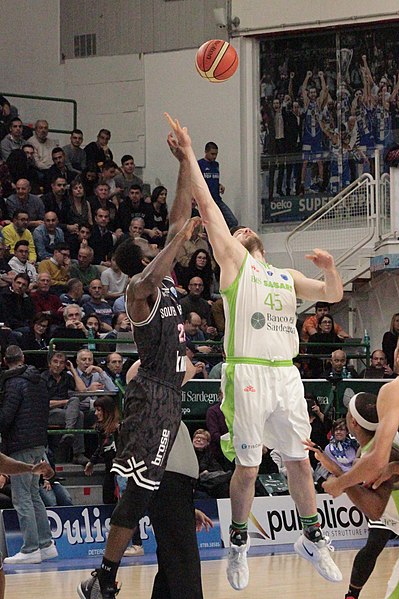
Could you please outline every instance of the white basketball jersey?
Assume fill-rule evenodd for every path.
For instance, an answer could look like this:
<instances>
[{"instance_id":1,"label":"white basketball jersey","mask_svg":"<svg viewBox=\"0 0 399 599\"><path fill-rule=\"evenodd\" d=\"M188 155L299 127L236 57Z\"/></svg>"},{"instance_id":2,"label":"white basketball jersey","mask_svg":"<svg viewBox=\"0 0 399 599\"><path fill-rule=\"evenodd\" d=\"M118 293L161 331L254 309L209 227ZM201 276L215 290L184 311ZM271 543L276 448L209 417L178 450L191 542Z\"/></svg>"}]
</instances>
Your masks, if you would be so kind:
<instances>
[{"instance_id":1,"label":"white basketball jersey","mask_svg":"<svg viewBox=\"0 0 399 599\"><path fill-rule=\"evenodd\" d=\"M223 298L226 322L224 346L227 358L243 358L250 359L255 363L262 360L283 361L292 360L299 352L299 341L296 326L296 296L292 276L288 271L279 269L257 260L247 253L237 278L227 289L221 291Z\"/></svg>"}]
</instances>

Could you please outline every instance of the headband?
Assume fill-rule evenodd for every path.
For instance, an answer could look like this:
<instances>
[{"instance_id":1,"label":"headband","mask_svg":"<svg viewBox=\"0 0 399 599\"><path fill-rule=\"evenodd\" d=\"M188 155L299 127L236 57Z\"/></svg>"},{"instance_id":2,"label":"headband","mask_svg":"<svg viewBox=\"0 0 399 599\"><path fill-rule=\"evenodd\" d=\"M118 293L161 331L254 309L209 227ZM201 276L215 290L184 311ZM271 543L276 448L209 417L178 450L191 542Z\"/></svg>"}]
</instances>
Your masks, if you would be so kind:
<instances>
[{"instance_id":1,"label":"headband","mask_svg":"<svg viewBox=\"0 0 399 599\"><path fill-rule=\"evenodd\" d=\"M369 431L374 431L378 428L378 423L370 422L360 415L356 407L356 399L359 394L354 394L350 400L348 408L351 414L360 426Z\"/></svg>"}]
</instances>

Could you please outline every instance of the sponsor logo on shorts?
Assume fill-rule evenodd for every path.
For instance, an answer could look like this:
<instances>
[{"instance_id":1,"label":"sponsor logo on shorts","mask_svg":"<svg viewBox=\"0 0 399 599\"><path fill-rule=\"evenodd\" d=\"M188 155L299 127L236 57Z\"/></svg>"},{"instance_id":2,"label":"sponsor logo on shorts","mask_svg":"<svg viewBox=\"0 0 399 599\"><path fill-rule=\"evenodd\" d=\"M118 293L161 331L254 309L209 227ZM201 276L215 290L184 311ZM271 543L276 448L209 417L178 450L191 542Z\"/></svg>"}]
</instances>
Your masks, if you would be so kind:
<instances>
[{"instance_id":1,"label":"sponsor logo on shorts","mask_svg":"<svg viewBox=\"0 0 399 599\"><path fill-rule=\"evenodd\" d=\"M252 392L252 393L256 392L256 389L251 385L249 385L242 390L245 392Z\"/></svg>"},{"instance_id":2,"label":"sponsor logo on shorts","mask_svg":"<svg viewBox=\"0 0 399 599\"><path fill-rule=\"evenodd\" d=\"M243 443L241 446L241 448L245 450L248 449L255 449L261 446L263 444L261 443L253 444L249 444Z\"/></svg>"},{"instance_id":3,"label":"sponsor logo on shorts","mask_svg":"<svg viewBox=\"0 0 399 599\"><path fill-rule=\"evenodd\" d=\"M162 432L161 439L158 449L157 454L153 461L151 461L151 464L159 466L161 466L166 453L167 448L169 443L170 433L170 431L166 429L165 428Z\"/></svg>"}]
</instances>

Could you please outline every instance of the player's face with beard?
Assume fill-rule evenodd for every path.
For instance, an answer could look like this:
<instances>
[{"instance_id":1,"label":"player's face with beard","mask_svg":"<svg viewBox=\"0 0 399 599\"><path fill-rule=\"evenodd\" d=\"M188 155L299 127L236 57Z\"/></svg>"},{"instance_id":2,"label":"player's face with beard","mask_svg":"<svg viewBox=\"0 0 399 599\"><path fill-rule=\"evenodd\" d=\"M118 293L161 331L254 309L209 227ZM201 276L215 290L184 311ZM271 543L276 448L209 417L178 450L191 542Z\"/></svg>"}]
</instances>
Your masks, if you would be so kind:
<instances>
[{"instance_id":1,"label":"player's face with beard","mask_svg":"<svg viewBox=\"0 0 399 599\"><path fill-rule=\"evenodd\" d=\"M246 248L251 255L252 255L258 251L264 255L265 253L264 247L262 242L256 233L249 228L243 228L236 231L233 236Z\"/></svg>"}]
</instances>

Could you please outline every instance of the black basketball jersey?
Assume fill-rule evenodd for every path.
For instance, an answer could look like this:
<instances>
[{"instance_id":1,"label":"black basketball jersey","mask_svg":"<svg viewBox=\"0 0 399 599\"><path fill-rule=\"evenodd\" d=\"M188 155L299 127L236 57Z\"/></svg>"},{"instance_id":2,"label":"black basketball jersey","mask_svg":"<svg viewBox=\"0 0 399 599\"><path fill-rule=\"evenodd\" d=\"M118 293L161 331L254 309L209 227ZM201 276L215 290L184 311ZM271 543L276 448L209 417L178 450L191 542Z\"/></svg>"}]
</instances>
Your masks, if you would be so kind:
<instances>
[{"instance_id":1,"label":"black basketball jersey","mask_svg":"<svg viewBox=\"0 0 399 599\"><path fill-rule=\"evenodd\" d=\"M172 278L166 277L163 281L161 287L158 291L158 296L148 318L142 322L136 322L128 315L133 325L134 337L141 362L141 368L149 374L180 389L186 369L186 358L185 335L181 307L178 300L177 293Z\"/></svg>"}]
</instances>

